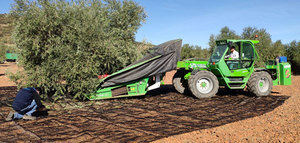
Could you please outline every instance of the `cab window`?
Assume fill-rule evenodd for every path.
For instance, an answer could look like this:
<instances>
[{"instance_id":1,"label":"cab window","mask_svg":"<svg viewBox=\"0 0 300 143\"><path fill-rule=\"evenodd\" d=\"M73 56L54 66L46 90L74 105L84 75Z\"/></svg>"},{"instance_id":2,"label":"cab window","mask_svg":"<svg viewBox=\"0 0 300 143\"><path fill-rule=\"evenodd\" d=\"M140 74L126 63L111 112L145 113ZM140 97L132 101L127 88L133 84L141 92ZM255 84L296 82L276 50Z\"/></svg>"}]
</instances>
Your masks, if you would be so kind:
<instances>
[{"instance_id":1,"label":"cab window","mask_svg":"<svg viewBox=\"0 0 300 143\"><path fill-rule=\"evenodd\" d=\"M254 51L252 46L249 42L245 42L244 44L243 42L243 49L241 55L241 59L244 60L253 60L254 56Z\"/></svg>"},{"instance_id":2,"label":"cab window","mask_svg":"<svg viewBox=\"0 0 300 143\"><path fill-rule=\"evenodd\" d=\"M242 44L241 57L241 68L247 68L251 67L252 64L254 60L254 50L252 44L249 42L245 42Z\"/></svg>"},{"instance_id":3,"label":"cab window","mask_svg":"<svg viewBox=\"0 0 300 143\"><path fill-rule=\"evenodd\" d=\"M234 70L239 69L241 68L240 63L240 59L241 55L240 57L241 46L241 42L235 42L237 43L232 43L234 44L230 45L225 57L225 62L230 70ZM237 51L239 54L239 58L234 59L230 58L229 57L231 53L230 47L233 46L236 52Z\"/></svg>"}]
</instances>

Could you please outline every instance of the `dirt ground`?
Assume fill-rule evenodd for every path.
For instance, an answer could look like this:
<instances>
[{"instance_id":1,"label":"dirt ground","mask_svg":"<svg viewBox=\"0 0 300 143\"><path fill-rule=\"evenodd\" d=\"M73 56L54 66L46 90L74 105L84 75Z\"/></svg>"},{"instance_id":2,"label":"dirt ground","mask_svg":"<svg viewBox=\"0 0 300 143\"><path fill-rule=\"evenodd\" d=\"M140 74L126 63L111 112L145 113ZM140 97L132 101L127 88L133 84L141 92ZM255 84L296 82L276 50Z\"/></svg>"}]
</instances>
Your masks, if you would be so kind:
<instances>
[{"instance_id":1,"label":"dirt ground","mask_svg":"<svg viewBox=\"0 0 300 143\"><path fill-rule=\"evenodd\" d=\"M264 97L250 97L247 92L238 92L226 91L222 89L218 91L218 96L210 99L197 99L189 95L182 95L176 92L171 85L166 85L141 97L97 101L77 102L71 102L67 100L53 104L45 103L51 110L48 117L41 117L34 121L28 121L20 120L8 122L3 121L11 109L11 104L17 92L17 88L5 75L5 70L15 71L17 68L14 63L0 65L0 142L79 142L83 141L88 142L183 142L300 142L300 99L299 95L300 91L300 76L293 76L293 85L289 86L275 86L270 96ZM170 83L171 79L172 73L168 73L164 83Z\"/></svg>"}]
</instances>

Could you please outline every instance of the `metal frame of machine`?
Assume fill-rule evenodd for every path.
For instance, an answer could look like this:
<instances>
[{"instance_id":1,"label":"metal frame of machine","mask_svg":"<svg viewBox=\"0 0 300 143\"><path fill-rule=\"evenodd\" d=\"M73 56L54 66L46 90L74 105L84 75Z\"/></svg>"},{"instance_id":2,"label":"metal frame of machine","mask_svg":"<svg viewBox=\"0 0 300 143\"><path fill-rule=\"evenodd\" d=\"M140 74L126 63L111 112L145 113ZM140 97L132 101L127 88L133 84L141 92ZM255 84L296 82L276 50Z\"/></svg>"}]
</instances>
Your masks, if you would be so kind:
<instances>
[{"instance_id":1,"label":"metal frame of machine","mask_svg":"<svg viewBox=\"0 0 300 143\"><path fill-rule=\"evenodd\" d=\"M229 39L227 40L222 40L216 41L216 47L209 60L210 61L185 60L177 62L177 71L173 78L173 84L176 90L180 93L186 93L187 89L194 95L199 98L207 98L215 96L220 86L223 86L229 89L243 89L247 88L250 92L257 96L265 96L270 94L273 85L291 85L291 67L289 63L285 61L273 60L269 60L264 68L254 68L255 63L259 58L259 57L254 45L260 42L256 40L233 40ZM94 93L87 95L87 98L91 100L125 97L145 95L150 90L158 88L163 84L160 80L165 73L155 75L147 76L146 75L141 78L128 82L120 83L112 86L104 87L99 86L98 90ZM158 55L152 58L128 67L113 74L100 80L104 81L107 79L123 73L158 59L162 55ZM239 53L239 59L226 59L225 56L229 54L229 47L234 45Z\"/></svg>"}]
</instances>

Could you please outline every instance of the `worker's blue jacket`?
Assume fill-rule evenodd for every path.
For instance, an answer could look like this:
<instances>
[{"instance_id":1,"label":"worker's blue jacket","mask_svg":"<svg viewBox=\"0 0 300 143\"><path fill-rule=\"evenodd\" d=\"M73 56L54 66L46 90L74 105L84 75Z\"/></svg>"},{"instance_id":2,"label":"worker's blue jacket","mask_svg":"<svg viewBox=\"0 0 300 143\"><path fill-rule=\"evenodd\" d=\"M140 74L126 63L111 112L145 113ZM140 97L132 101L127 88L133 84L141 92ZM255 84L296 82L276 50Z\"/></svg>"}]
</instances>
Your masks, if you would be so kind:
<instances>
[{"instance_id":1,"label":"worker's blue jacket","mask_svg":"<svg viewBox=\"0 0 300 143\"><path fill-rule=\"evenodd\" d=\"M39 108L43 106L41 102L40 96L38 94L35 88L30 87L28 88L24 88L19 91L16 96L16 97L13 102L12 106L15 111L19 112L23 109L24 109L31 104L34 99L38 107L36 108Z\"/></svg>"}]
</instances>

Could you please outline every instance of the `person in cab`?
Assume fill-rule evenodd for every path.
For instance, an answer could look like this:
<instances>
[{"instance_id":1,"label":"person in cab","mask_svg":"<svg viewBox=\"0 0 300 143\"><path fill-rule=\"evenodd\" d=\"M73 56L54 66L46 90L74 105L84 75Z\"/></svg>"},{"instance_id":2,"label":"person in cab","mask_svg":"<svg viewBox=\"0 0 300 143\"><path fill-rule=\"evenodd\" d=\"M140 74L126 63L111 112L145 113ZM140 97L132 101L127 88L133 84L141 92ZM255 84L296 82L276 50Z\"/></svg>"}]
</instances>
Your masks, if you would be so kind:
<instances>
[{"instance_id":1,"label":"person in cab","mask_svg":"<svg viewBox=\"0 0 300 143\"><path fill-rule=\"evenodd\" d=\"M239 57L239 53L236 51L234 46L231 46L230 49L230 53L231 51L230 55L225 56L226 60L227 59L237 60Z\"/></svg>"}]
</instances>

